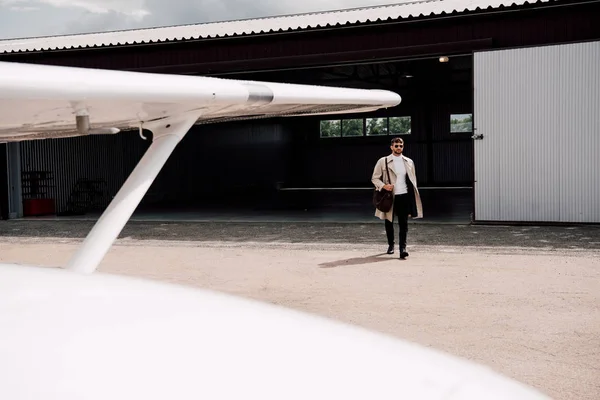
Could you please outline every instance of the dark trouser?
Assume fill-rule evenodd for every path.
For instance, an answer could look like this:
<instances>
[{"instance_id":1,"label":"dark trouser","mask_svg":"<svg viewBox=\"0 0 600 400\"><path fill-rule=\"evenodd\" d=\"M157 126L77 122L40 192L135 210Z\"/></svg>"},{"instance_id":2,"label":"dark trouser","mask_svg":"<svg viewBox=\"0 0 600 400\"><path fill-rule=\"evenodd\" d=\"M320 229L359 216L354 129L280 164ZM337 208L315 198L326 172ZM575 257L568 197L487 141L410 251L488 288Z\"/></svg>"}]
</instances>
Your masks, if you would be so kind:
<instances>
[{"instance_id":1,"label":"dark trouser","mask_svg":"<svg viewBox=\"0 0 600 400\"><path fill-rule=\"evenodd\" d=\"M394 202L394 211L393 209L394 219L397 215L399 226L399 246L402 250L406 248L408 225L408 216L410 208L408 194L403 194L401 195L395 195ZM388 243L390 246L394 244L394 230L393 223L386 219L385 222L385 226Z\"/></svg>"}]
</instances>

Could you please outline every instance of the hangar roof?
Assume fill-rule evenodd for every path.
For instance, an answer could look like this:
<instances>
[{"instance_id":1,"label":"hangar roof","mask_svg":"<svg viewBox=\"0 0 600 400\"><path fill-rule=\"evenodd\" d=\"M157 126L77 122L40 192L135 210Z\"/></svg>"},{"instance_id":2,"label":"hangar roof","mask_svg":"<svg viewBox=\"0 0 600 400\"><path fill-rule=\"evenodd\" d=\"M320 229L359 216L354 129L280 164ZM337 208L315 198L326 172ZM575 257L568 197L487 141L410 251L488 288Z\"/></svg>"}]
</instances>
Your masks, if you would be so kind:
<instances>
[{"instance_id":1,"label":"hangar roof","mask_svg":"<svg viewBox=\"0 0 600 400\"><path fill-rule=\"evenodd\" d=\"M28 52L52 50L79 49L157 43L215 38L220 38L305 30L309 29L345 26L438 16L455 15L477 11L494 10L531 4L555 2L568 3L562 0L406 0L395 4L331 11L269 17L261 18L165 27L72 35L0 40L0 53Z\"/></svg>"}]
</instances>

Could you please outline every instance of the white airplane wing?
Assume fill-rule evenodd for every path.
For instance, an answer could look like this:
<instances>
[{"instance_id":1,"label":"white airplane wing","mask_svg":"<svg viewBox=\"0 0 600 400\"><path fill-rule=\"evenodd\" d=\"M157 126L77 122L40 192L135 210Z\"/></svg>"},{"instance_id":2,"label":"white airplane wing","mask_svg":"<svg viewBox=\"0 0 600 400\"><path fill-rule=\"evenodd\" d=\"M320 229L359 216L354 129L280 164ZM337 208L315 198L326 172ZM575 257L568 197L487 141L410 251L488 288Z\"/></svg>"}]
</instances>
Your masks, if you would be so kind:
<instances>
[{"instance_id":1,"label":"white airplane wing","mask_svg":"<svg viewBox=\"0 0 600 400\"><path fill-rule=\"evenodd\" d=\"M401 100L399 95L388 91L353 89L275 83L231 80L215 78L115 71L0 62L0 141L9 141L114 132L138 127L151 121L188 114L195 114L197 123L221 122L230 120L343 112L361 112L396 106Z\"/></svg>"},{"instance_id":2,"label":"white airplane wing","mask_svg":"<svg viewBox=\"0 0 600 400\"><path fill-rule=\"evenodd\" d=\"M339 88L219 79L213 78L141 73L0 62L0 142L116 133L124 129L146 129L153 132L153 143L88 237L81 250L69 263L69 268L84 272L94 271L137 206L173 150L194 124L226 121L230 120L331 113L369 111L398 105L401 100L399 95L388 91Z\"/></svg>"}]
</instances>

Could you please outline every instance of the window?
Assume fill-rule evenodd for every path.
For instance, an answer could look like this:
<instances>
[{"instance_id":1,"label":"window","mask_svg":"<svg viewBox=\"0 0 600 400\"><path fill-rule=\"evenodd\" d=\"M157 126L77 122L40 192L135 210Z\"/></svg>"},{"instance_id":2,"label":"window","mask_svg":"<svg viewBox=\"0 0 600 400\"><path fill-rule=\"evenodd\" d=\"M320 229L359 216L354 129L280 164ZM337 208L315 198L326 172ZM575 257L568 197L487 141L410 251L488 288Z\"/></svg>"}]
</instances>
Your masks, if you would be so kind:
<instances>
[{"instance_id":1,"label":"window","mask_svg":"<svg viewBox=\"0 0 600 400\"><path fill-rule=\"evenodd\" d=\"M450 133L472 133L473 127L473 121L472 114L451 114L450 119Z\"/></svg>"},{"instance_id":2,"label":"window","mask_svg":"<svg viewBox=\"0 0 600 400\"><path fill-rule=\"evenodd\" d=\"M411 116L402 116L400 117L384 117L360 119L326 120L320 121L320 138L349 137L378 136L397 135L406 135L411 134Z\"/></svg>"},{"instance_id":3,"label":"window","mask_svg":"<svg viewBox=\"0 0 600 400\"><path fill-rule=\"evenodd\" d=\"M335 137L341 137L341 120L325 120L320 122L320 135L322 138Z\"/></svg>"},{"instance_id":4,"label":"window","mask_svg":"<svg viewBox=\"0 0 600 400\"><path fill-rule=\"evenodd\" d=\"M363 119L350 119L348 120L342 120L342 136L345 137L359 136L363 136L364 133L363 128Z\"/></svg>"},{"instance_id":5,"label":"window","mask_svg":"<svg viewBox=\"0 0 600 400\"><path fill-rule=\"evenodd\" d=\"M388 118L370 118L366 120L366 136L379 136L388 134Z\"/></svg>"},{"instance_id":6,"label":"window","mask_svg":"<svg viewBox=\"0 0 600 400\"><path fill-rule=\"evenodd\" d=\"M411 133L411 117L389 117L389 129L391 135L407 135Z\"/></svg>"}]
</instances>

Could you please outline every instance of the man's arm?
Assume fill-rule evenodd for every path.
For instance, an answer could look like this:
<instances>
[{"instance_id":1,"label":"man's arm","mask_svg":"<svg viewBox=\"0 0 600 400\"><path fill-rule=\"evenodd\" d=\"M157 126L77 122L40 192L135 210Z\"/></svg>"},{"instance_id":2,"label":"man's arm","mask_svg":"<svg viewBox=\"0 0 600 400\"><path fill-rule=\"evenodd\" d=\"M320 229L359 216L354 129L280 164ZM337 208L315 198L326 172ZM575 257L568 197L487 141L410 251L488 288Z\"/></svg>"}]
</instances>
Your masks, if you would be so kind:
<instances>
[{"instance_id":1,"label":"man's arm","mask_svg":"<svg viewBox=\"0 0 600 400\"><path fill-rule=\"evenodd\" d=\"M385 185L383 181L382 182L383 173L382 175L381 159L376 162L372 176L371 180L375 187L377 191L380 191L383 186Z\"/></svg>"},{"instance_id":2,"label":"man's arm","mask_svg":"<svg viewBox=\"0 0 600 400\"><path fill-rule=\"evenodd\" d=\"M386 159L382 157L376 164L372 176L371 180L377 190L379 191L383 188L389 191L393 191L393 185L386 184L382 181L383 175L383 170Z\"/></svg>"}]
</instances>

